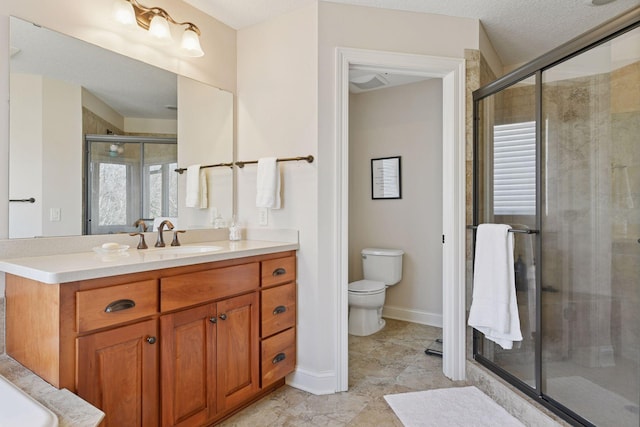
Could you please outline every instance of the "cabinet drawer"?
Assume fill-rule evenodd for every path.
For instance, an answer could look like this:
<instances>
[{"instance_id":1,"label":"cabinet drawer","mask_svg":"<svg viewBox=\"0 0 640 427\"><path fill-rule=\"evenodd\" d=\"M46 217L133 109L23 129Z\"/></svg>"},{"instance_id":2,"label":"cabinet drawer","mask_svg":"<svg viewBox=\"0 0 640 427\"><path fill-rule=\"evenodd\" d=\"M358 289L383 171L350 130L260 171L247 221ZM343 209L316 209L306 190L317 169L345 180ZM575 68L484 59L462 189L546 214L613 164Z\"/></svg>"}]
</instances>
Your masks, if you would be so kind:
<instances>
[{"instance_id":1,"label":"cabinet drawer","mask_svg":"<svg viewBox=\"0 0 640 427\"><path fill-rule=\"evenodd\" d=\"M161 312L169 311L235 295L257 289L259 285L259 263L253 263L221 268L186 274L161 279Z\"/></svg>"},{"instance_id":2,"label":"cabinet drawer","mask_svg":"<svg viewBox=\"0 0 640 427\"><path fill-rule=\"evenodd\" d=\"M267 337L290 327L295 326L296 318L296 290L295 283L293 282L288 284L266 289L262 291L261 306L261 337Z\"/></svg>"},{"instance_id":3,"label":"cabinet drawer","mask_svg":"<svg viewBox=\"0 0 640 427\"><path fill-rule=\"evenodd\" d=\"M295 280L296 276L296 256L287 257L264 261L262 263L261 282L261 286L265 287L284 283Z\"/></svg>"},{"instance_id":4,"label":"cabinet drawer","mask_svg":"<svg viewBox=\"0 0 640 427\"><path fill-rule=\"evenodd\" d=\"M263 388L282 378L293 371L295 367L296 351L295 327L281 333L262 341L261 360L261 375Z\"/></svg>"},{"instance_id":5,"label":"cabinet drawer","mask_svg":"<svg viewBox=\"0 0 640 427\"><path fill-rule=\"evenodd\" d=\"M152 315L158 311L158 291L156 279L102 288L76 292L76 315L78 332L84 332L125 322Z\"/></svg>"}]
</instances>

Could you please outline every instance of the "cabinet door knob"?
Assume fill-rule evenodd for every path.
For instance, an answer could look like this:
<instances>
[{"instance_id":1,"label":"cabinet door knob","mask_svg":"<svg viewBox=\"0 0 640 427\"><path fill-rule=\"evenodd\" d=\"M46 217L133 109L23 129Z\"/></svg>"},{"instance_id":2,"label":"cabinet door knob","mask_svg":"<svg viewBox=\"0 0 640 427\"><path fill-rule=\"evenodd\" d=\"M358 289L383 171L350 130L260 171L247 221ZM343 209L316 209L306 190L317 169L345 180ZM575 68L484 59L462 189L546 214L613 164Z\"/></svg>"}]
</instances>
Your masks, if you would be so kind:
<instances>
[{"instance_id":1,"label":"cabinet door knob","mask_svg":"<svg viewBox=\"0 0 640 427\"><path fill-rule=\"evenodd\" d=\"M209 320L212 324L216 324L217 322L217 318L215 317L210 317Z\"/></svg>"},{"instance_id":2,"label":"cabinet door knob","mask_svg":"<svg viewBox=\"0 0 640 427\"><path fill-rule=\"evenodd\" d=\"M134 308L135 306L135 301L128 299L120 299L110 303L106 306L104 311L108 313L124 310Z\"/></svg>"},{"instance_id":3,"label":"cabinet door knob","mask_svg":"<svg viewBox=\"0 0 640 427\"><path fill-rule=\"evenodd\" d=\"M156 337L150 336L146 338L147 343L151 344L155 344L157 340Z\"/></svg>"},{"instance_id":4,"label":"cabinet door knob","mask_svg":"<svg viewBox=\"0 0 640 427\"><path fill-rule=\"evenodd\" d=\"M276 364L281 362L285 360L286 358L286 354L284 353L278 353L274 358L272 361L273 364Z\"/></svg>"},{"instance_id":5,"label":"cabinet door knob","mask_svg":"<svg viewBox=\"0 0 640 427\"><path fill-rule=\"evenodd\" d=\"M276 269L272 272L272 276L278 276L286 274L286 269L281 267Z\"/></svg>"},{"instance_id":6,"label":"cabinet door knob","mask_svg":"<svg viewBox=\"0 0 640 427\"><path fill-rule=\"evenodd\" d=\"M225 314L221 314L219 317L220 319L224 321L225 320L227 319L227 315Z\"/></svg>"},{"instance_id":7,"label":"cabinet door knob","mask_svg":"<svg viewBox=\"0 0 640 427\"><path fill-rule=\"evenodd\" d=\"M279 305L281 306L277 306L273 311L273 314L276 315L281 314L285 312L286 312L287 308L285 306Z\"/></svg>"}]
</instances>

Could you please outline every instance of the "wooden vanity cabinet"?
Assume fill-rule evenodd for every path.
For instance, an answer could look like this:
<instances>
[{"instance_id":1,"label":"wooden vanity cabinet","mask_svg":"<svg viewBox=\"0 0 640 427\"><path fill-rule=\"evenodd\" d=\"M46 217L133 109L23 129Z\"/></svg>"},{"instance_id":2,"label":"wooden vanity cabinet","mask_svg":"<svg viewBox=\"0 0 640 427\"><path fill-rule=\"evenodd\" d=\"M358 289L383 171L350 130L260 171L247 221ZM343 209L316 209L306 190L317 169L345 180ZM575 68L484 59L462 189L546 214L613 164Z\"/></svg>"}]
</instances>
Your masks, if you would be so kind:
<instances>
[{"instance_id":1,"label":"wooden vanity cabinet","mask_svg":"<svg viewBox=\"0 0 640 427\"><path fill-rule=\"evenodd\" d=\"M162 363L161 367L162 401L162 426L202 426L211 416L215 415L215 399L216 379L215 375L216 333L217 314L214 303L161 316L160 321Z\"/></svg>"},{"instance_id":2,"label":"wooden vanity cabinet","mask_svg":"<svg viewBox=\"0 0 640 427\"><path fill-rule=\"evenodd\" d=\"M294 255L263 261L261 267L261 344L261 387L267 387L295 370L296 350L296 336L295 332L296 320L296 260Z\"/></svg>"},{"instance_id":3,"label":"wooden vanity cabinet","mask_svg":"<svg viewBox=\"0 0 640 427\"><path fill-rule=\"evenodd\" d=\"M145 321L88 335L78 338L77 368L79 373L77 383L77 394L87 401L105 412L104 426L158 426L158 365L157 320L151 319Z\"/></svg>"},{"instance_id":4,"label":"wooden vanity cabinet","mask_svg":"<svg viewBox=\"0 0 640 427\"><path fill-rule=\"evenodd\" d=\"M58 388L68 388L107 413L101 426L204 426L216 423L284 383L284 376L294 370L295 362L295 251L61 284L46 284L8 274L6 282L6 348L8 354Z\"/></svg>"},{"instance_id":5,"label":"wooden vanity cabinet","mask_svg":"<svg viewBox=\"0 0 640 427\"><path fill-rule=\"evenodd\" d=\"M75 294L76 329L78 333L76 340L76 394L105 412L105 417L101 425L105 427L116 426L158 426L159 380L158 376L159 358L158 329L158 280L150 279L105 287L77 290Z\"/></svg>"},{"instance_id":6,"label":"wooden vanity cabinet","mask_svg":"<svg viewBox=\"0 0 640 427\"><path fill-rule=\"evenodd\" d=\"M161 316L162 360L161 382L162 396L162 426L202 426L219 414L238 406L255 395L259 391L258 338L259 312L257 292L253 292L205 305Z\"/></svg>"}]
</instances>

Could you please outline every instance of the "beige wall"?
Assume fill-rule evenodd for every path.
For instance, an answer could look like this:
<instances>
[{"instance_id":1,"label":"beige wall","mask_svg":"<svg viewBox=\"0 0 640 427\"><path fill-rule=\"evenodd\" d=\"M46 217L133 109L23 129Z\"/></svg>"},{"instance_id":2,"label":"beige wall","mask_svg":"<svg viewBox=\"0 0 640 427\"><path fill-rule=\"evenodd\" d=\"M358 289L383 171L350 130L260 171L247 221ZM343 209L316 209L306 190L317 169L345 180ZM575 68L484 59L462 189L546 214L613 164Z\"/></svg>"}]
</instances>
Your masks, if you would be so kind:
<instances>
[{"instance_id":1,"label":"beige wall","mask_svg":"<svg viewBox=\"0 0 640 427\"><path fill-rule=\"evenodd\" d=\"M16 203L7 206L9 219L19 225L12 230L12 237L23 237L42 234L42 211L40 207L42 202L42 164L43 160L42 143L43 124L42 119L42 95L44 83L42 76L20 74L11 79L11 87L24 95L20 98L11 103L11 107L14 112L11 116L11 138L18 142L15 148L10 152L11 162L23 166L8 170L11 180L11 197L27 198L34 197L38 203L33 205L28 204ZM17 217L25 221L16 221Z\"/></svg>"},{"instance_id":2,"label":"beige wall","mask_svg":"<svg viewBox=\"0 0 640 427\"><path fill-rule=\"evenodd\" d=\"M82 222L82 150L78 149L82 139L82 124L81 87L61 81L46 79L43 94L43 132L42 136L43 164L42 172L43 200L43 235L50 236L81 234ZM50 209L60 210L60 221L50 221Z\"/></svg>"},{"instance_id":3,"label":"beige wall","mask_svg":"<svg viewBox=\"0 0 640 427\"><path fill-rule=\"evenodd\" d=\"M233 94L214 87L204 85L194 80L178 76L178 159L183 167L195 164L207 165L221 163L229 163L233 161L233 148L231 142L233 138ZM179 223L174 225L182 229L188 229L212 227L214 218L219 214L226 219L230 219L232 215L233 197L233 173L231 168L225 167L203 169L207 178L208 208L199 208L185 207L186 191L178 191L178 211ZM186 173L179 175L179 189L186 189Z\"/></svg>"},{"instance_id":4,"label":"beige wall","mask_svg":"<svg viewBox=\"0 0 640 427\"><path fill-rule=\"evenodd\" d=\"M61 81L29 75L18 74L13 77L10 85L25 96L12 104L12 138L19 142L11 153L12 165L16 166L11 169L11 198L36 198L36 203L14 203L10 205L9 215L17 226L12 231L11 237L30 237L48 235L81 234L82 166L82 152L80 144L82 136L81 107L81 91L79 87ZM60 209L60 221L50 221L50 209ZM60 171L60 165L64 165L64 169Z\"/></svg>"},{"instance_id":5,"label":"beige wall","mask_svg":"<svg viewBox=\"0 0 640 427\"><path fill-rule=\"evenodd\" d=\"M317 153L317 6L313 4L300 10L238 32L238 58L237 159L242 160L255 160L261 157L295 157ZM318 329L323 329L318 312L318 285L317 242L318 238L317 219L317 163L292 162L279 164L282 180L282 209L268 212L268 227L296 229L300 231L300 250L298 254L298 309L297 364L300 371L314 371L319 364L317 358L330 359L330 353L318 349ZM237 171L237 198L239 219L244 226L258 226L258 211L255 206L256 188L256 165L249 165Z\"/></svg>"},{"instance_id":6,"label":"beige wall","mask_svg":"<svg viewBox=\"0 0 640 427\"><path fill-rule=\"evenodd\" d=\"M427 81L350 95L349 119L349 282L363 278L360 250L367 247L397 248L404 250L402 282L387 289L383 316L419 322L442 327L442 79L432 79ZM371 158L401 156L402 188L402 200L371 200Z\"/></svg>"}]
</instances>

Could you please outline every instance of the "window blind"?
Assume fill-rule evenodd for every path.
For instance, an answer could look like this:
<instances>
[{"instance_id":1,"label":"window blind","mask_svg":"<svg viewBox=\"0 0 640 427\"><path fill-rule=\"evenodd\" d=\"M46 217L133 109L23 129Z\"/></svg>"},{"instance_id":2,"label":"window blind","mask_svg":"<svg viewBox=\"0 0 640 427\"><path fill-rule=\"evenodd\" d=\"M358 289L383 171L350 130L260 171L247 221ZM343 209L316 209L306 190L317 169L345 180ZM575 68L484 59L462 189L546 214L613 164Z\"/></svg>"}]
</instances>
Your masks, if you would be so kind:
<instances>
[{"instance_id":1,"label":"window blind","mask_svg":"<svg viewBox=\"0 0 640 427\"><path fill-rule=\"evenodd\" d=\"M494 126L494 169L493 173L494 181L494 215L535 215L536 193L536 170L535 121L531 121Z\"/></svg>"}]
</instances>

